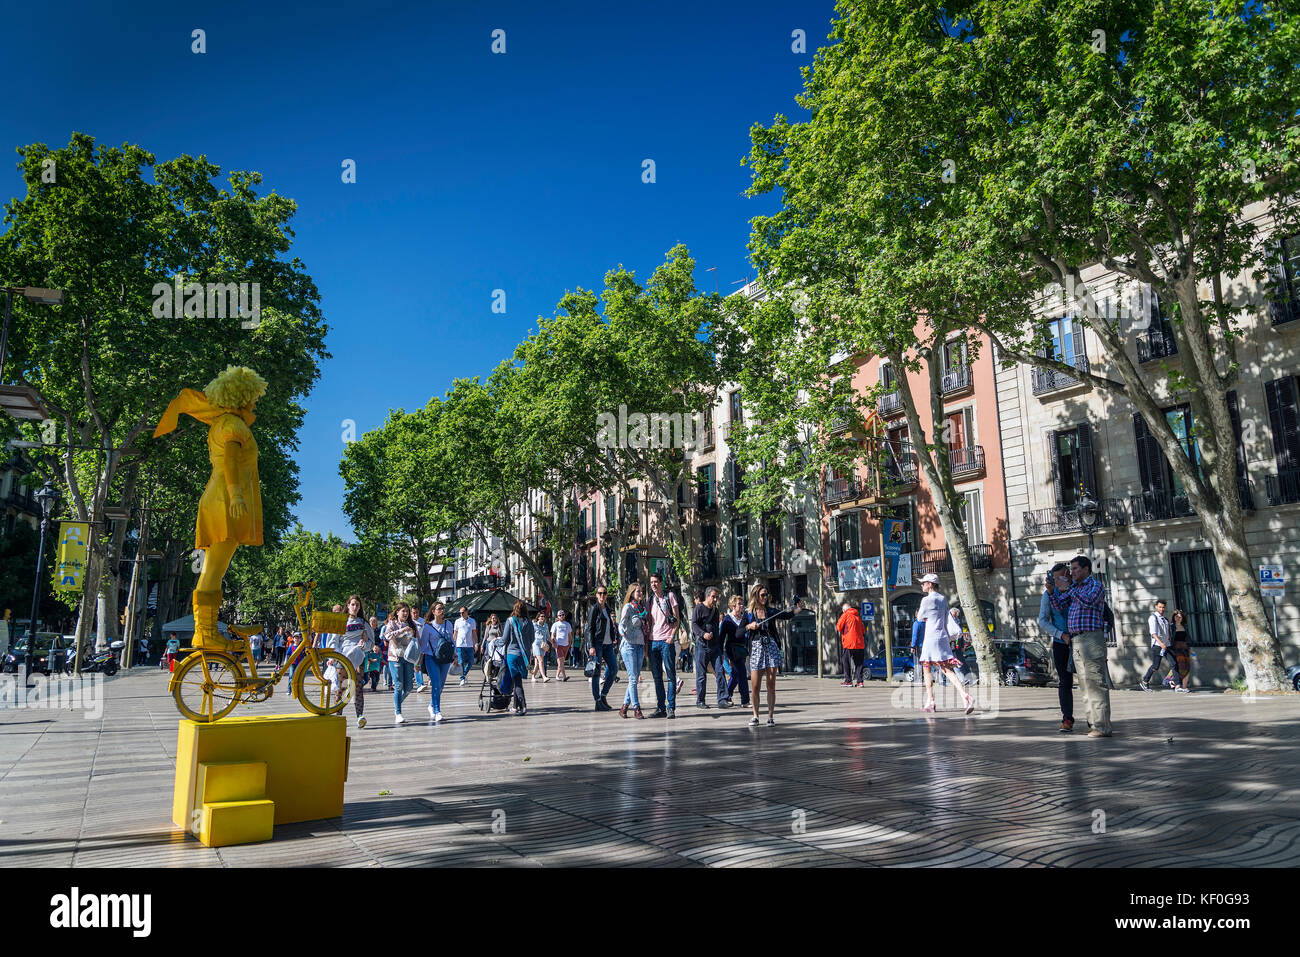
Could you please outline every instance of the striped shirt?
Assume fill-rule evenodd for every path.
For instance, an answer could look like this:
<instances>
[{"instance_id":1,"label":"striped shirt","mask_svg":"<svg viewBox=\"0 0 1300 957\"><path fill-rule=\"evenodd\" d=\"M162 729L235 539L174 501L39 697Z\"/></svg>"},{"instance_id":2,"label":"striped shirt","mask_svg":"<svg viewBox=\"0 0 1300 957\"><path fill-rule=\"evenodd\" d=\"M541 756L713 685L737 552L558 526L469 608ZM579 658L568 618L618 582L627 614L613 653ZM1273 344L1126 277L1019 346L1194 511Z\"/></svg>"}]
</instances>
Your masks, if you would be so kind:
<instances>
[{"instance_id":1,"label":"striped shirt","mask_svg":"<svg viewBox=\"0 0 1300 957\"><path fill-rule=\"evenodd\" d=\"M1072 635L1094 631L1102 631L1104 626L1104 590L1101 582L1092 576L1082 582L1074 585L1065 592L1053 592L1051 600L1057 609L1067 614L1067 622L1066 631Z\"/></svg>"}]
</instances>

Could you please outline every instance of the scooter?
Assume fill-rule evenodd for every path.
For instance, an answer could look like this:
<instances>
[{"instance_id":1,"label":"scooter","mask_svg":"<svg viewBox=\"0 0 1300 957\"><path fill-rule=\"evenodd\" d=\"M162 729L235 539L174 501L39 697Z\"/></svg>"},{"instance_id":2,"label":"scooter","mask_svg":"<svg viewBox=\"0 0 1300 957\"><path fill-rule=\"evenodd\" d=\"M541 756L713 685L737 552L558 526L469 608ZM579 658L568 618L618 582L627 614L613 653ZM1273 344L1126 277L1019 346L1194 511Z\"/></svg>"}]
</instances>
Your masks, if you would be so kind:
<instances>
[{"instance_id":1,"label":"scooter","mask_svg":"<svg viewBox=\"0 0 1300 957\"><path fill-rule=\"evenodd\" d=\"M111 643L109 649L92 653L82 660L82 673L101 672L107 676L112 677L119 669L118 657L124 646L122 640ZM64 665L64 672L71 676L75 670L75 648L71 648L68 652L66 661Z\"/></svg>"}]
</instances>

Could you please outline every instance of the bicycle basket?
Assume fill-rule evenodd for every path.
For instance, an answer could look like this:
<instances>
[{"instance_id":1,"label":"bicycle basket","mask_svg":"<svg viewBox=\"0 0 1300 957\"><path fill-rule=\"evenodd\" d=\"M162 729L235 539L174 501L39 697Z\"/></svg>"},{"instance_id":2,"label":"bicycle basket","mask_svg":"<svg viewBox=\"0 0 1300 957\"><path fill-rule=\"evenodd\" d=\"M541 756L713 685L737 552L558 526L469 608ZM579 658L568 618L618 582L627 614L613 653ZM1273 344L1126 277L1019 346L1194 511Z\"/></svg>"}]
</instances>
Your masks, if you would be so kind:
<instances>
[{"instance_id":1,"label":"bicycle basket","mask_svg":"<svg viewBox=\"0 0 1300 957\"><path fill-rule=\"evenodd\" d=\"M342 634L346 632L348 617L345 613L338 613L318 611L313 611L311 618L311 630L318 634Z\"/></svg>"}]
</instances>

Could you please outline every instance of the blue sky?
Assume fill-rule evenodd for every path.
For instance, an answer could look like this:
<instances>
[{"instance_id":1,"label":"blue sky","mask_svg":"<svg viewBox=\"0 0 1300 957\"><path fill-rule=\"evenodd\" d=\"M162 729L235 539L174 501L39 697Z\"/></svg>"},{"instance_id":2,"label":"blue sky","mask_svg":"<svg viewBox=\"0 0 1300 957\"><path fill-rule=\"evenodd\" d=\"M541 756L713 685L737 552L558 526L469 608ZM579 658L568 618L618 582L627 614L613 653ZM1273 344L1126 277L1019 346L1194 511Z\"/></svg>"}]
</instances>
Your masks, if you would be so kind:
<instances>
[{"instance_id":1,"label":"blue sky","mask_svg":"<svg viewBox=\"0 0 1300 957\"><path fill-rule=\"evenodd\" d=\"M0 145L65 144L74 129L111 145L138 143L161 159L203 153L224 169L257 169L269 189L298 201L294 250L320 288L333 358L324 363L301 436L301 521L309 528L350 538L338 468L345 419L355 421L358 434L382 424L390 408L417 408L460 376L487 375L571 287L600 288L604 271L623 263L644 279L676 242L690 246L700 287L729 292L752 273L746 250L749 218L773 210L773 198L746 199L749 171L741 167L751 123L804 115L792 99L801 88L800 71L829 32L833 1L745 3L199 3L67 3L8 10L4 22L10 94L0 120ZM7 198L24 192L13 163L0 164L0 193ZM191 52L193 29L206 31L206 54ZM506 291L506 314L491 312L493 289ZM356 184L341 182L343 160L356 161ZM642 160L655 161L657 183L642 183ZM495 29L505 30L506 54L490 52ZM806 31L807 53L791 51L796 28Z\"/></svg>"}]
</instances>

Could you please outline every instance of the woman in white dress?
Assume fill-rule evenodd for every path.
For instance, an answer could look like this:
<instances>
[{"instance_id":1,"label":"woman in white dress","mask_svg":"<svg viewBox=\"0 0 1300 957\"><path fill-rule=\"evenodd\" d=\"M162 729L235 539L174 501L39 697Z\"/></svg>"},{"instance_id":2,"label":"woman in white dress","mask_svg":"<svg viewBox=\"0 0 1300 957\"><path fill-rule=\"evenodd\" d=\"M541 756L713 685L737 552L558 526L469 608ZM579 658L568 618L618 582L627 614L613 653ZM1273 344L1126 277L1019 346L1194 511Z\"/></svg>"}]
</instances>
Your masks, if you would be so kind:
<instances>
[{"instance_id":1,"label":"woman in white dress","mask_svg":"<svg viewBox=\"0 0 1300 957\"><path fill-rule=\"evenodd\" d=\"M921 578L924 595L916 615L917 621L925 621L925 631L920 658L926 688L926 702L922 708L923 712L936 712L933 688L934 677L933 666L941 668L956 688L961 688L965 701L965 713L970 714L974 708L974 699L965 691L960 669L961 663L952 650L950 639L950 630L952 623L947 602L938 589L939 577L934 574L927 574Z\"/></svg>"}]
</instances>

